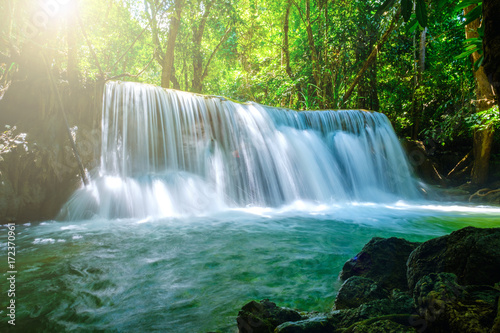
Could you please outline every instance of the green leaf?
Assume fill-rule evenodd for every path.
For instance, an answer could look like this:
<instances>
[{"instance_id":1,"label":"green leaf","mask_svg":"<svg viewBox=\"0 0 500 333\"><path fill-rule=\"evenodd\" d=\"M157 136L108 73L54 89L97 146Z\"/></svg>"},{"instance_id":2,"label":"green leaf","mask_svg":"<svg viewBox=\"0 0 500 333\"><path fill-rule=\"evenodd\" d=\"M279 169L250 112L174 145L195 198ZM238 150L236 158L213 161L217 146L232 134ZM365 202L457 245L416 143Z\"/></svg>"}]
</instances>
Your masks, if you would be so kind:
<instances>
[{"instance_id":1,"label":"green leaf","mask_svg":"<svg viewBox=\"0 0 500 333\"><path fill-rule=\"evenodd\" d=\"M417 20L418 19L414 18L406 25L406 29L407 33L413 33L419 25Z\"/></svg>"},{"instance_id":2,"label":"green leaf","mask_svg":"<svg viewBox=\"0 0 500 333\"><path fill-rule=\"evenodd\" d=\"M482 0L465 0L461 2L455 7L455 10L460 11L469 6L475 4L482 4Z\"/></svg>"},{"instance_id":3,"label":"green leaf","mask_svg":"<svg viewBox=\"0 0 500 333\"><path fill-rule=\"evenodd\" d=\"M477 30L478 33L480 37L478 38L482 40L482 39L484 36L485 25L483 23Z\"/></svg>"},{"instance_id":4,"label":"green leaf","mask_svg":"<svg viewBox=\"0 0 500 333\"><path fill-rule=\"evenodd\" d=\"M479 49L475 48L471 50L468 50L464 52L459 55L454 57L455 60L461 59L467 57L478 50Z\"/></svg>"},{"instance_id":5,"label":"green leaf","mask_svg":"<svg viewBox=\"0 0 500 333\"><path fill-rule=\"evenodd\" d=\"M472 10L465 16L466 20L464 24L465 25L466 25L472 22L481 17L482 13L482 5L479 5Z\"/></svg>"},{"instance_id":6,"label":"green leaf","mask_svg":"<svg viewBox=\"0 0 500 333\"><path fill-rule=\"evenodd\" d=\"M401 9L403 17L405 22L408 22L411 16L413 0L401 0Z\"/></svg>"},{"instance_id":7,"label":"green leaf","mask_svg":"<svg viewBox=\"0 0 500 333\"><path fill-rule=\"evenodd\" d=\"M427 12L426 5L424 0L417 0L416 9L416 16L419 23L422 28L423 26L423 28L427 26Z\"/></svg>"},{"instance_id":8,"label":"green leaf","mask_svg":"<svg viewBox=\"0 0 500 333\"><path fill-rule=\"evenodd\" d=\"M378 9L377 11L379 12L383 11L382 12L387 10L392 6L395 1L396 0L386 0ZM376 13L374 12L371 14L373 15Z\"/></svg>"},{"instance_id":9,"label":"green leaf","mask_svg":"<svg viewBox=\"0 0 500 333\"><path fill-rule=\"evenodd\" d=\"M478 70L481 65L482 65L484 58L484 57L482 54L481 56L478 60L474 62L474 66L475 70Z\"/></svg>"}]
</instances>

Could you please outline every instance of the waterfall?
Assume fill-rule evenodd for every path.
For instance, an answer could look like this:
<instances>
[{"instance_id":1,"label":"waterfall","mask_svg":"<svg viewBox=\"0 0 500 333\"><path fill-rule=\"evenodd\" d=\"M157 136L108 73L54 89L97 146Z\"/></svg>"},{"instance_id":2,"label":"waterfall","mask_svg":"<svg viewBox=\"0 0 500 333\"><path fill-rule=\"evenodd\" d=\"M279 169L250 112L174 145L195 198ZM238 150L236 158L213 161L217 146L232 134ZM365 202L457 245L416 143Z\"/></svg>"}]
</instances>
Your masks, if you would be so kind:
<instances>
[{"instance_id":1,"label":"waterfall","mask_svg":"<svg viewBox=\"0 0 500 333\"><path fill-rule=\"evenodd\" d=\"M102 139L100 167L92 173L91 184L76 191L61 211L60 218L77 220L97 216L108 218L163 216L176 216L204 214L228 208L254 206L277 207L300 201L329 204L357 201L379 202L418 198L419 194L406 157L388 119L381 113L354 110L301 112L249 103L236 103L220 97L198 95L130 82L108 82L105 88L102 119Z\"/></svg>"}]
</instances>

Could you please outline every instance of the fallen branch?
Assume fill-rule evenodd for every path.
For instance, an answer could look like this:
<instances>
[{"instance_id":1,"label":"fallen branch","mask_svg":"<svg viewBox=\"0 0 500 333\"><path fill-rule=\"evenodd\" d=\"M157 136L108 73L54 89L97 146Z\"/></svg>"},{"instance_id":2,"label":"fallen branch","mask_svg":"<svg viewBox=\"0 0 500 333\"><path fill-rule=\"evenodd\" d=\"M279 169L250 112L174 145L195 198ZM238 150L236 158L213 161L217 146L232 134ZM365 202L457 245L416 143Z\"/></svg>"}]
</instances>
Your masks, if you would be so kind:
<instances>
[{"instance_id":1,"label":"fallen branch","mask_svg":"<svg viewBox=\"0 0 500 333\"><path fill-rule=\"evenodd\" d=\"M476 192L469 197L469 202L476 196L480 197L484 197L489 195L492 194L500 192L500 189L498 189L492 190L488 188L484 188L482 189L481 189Z\"/></svg>"},{"instance_id":2,"label":"fallen branch","mask_svg":"<svg viewBox=\"0 0 500 333\"><path fill-rule=\"evenodd\" d=\"M75 141L71 132L61 96L58 89L50 70L49 64L44 54L41 55L44 61L52 93L57 97L57 101L59 105L60 112L62 113L63 118L67 132L71 145L75 159L79 168L81 178L85 186L88 186L89 184L82 161L79 154Z\"/></svg>"},{"instance_id":3,"label":"fallen branch","mask_svg":"<svg viewBox=\"0 0 500 333\"><path fill-rule=\"evenodd\" d=\"M375 60L378 53L387 40L399 21L400 16L401 12L401 9L399 9L391 22L389 27L380 40L375 46L362 67L356 76L354 80L349 88L343 97L342 104L345 104L350 97L355 88L363 76L365 72L369 67Z\"/></svg>"},{"instance_id":4,"label":"fallen branch","mask_svg":"<svg viewBox=\"0 0 500 333\"><path fill-rule=\"evenodd\" d=\"M447 177L449 177L453 176L453 175L461 172L461 171L469 166L472 160L472 151L469 151L456 165L448 174Z\"/></svg>"}]
</instances>

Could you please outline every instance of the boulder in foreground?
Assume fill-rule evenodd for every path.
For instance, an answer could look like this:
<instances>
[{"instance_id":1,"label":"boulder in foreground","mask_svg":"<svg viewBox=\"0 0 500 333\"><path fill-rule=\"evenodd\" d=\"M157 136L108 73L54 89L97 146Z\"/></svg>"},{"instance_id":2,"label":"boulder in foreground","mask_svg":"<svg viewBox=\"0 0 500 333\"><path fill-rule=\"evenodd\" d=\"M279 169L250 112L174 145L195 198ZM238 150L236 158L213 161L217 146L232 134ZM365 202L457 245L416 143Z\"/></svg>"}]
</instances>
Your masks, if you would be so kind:
<instances>
[{"instance_id":1,"label":"boulder in foreground","mask_svg":"<svg viewBox=\"0 0 500 333\"><path fill-rule=\"evenodd\" d=\"M427 241L414 250L408 258L407 269L408 286L412 291L416 284L422 277L431 273L438 273L443 272L452 273L457 276L457 282L462 285L489 285L491 286L500 281L500 228L483 228L466 227L450 234Z\"/></svg>"}]
</instances>

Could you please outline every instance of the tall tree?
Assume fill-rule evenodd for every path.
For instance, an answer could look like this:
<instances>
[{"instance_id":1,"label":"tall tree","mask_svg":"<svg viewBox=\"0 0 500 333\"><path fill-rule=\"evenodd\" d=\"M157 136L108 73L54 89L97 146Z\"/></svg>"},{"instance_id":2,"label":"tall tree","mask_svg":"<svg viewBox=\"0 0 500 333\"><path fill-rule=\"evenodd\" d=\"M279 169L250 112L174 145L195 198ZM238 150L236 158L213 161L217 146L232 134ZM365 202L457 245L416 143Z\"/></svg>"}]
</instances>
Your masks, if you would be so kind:
<instances>
[{"instance_id":1,"label":"tall tree","mask_svg":"<svg viewBox=\"0 0 500 333\"><path fill-rule=\"evenodd\" d=\"M498 23L498 16L500 12L500 0L484 0L482 4L483 8L483 13L484 35L483 41L484 59L484 69L494 89L498 105L500 106L500 26Z\"/></svg>"},{"instance_id":2,"label":"tall tree","mask_svg":"<svg viewBox=\"0 0 500 333\"><path fill-rule=\"evenodd\" d=\"M388 28L374 47L368 57L363 64L363 65L347 90L343 97L343 103L346 103L349 98L356 87L360 81L362 77L368 68L373 64L377 57L377 54L388 39L390 35L395 28L399 21L401 13L401 10L398 10L392 20Z\"/></svg>"},{"instance_id":3,"label":"tall tree","mask_svg":"<svg viewBox=\"0 0 500 333\"><path fill-rule=\"evenodd\" d=\"M494 127L486 125L475 130L474 135L473 143L474 161L471 178L471 182L476 185L482 185L488 180L489 162L493 141ZM476 112L486 111L494 105L494 95L483 65L474 70L474 65L473 66L476 85ZM481 23L479 18L467 24L465 29L467 39L479 37L478 29ZM474 52L471 56L473 65L480 57L479 52ZM474 9L477 5L472 5L463 10L466 15Z\"/></svg>"},{"instance_id":4,"label":"tall tree","mask_svg":"<svg viewBox=\"0 0 500 333\"><path fill-rule=\"evenodd\" d=\"M175 47L177 37L181 23L182 15L185 4L185 0L175 0L171 3L162 3L158 0L145 0L146 10L146 14L151 28L152 38L154 46L154 56L157 62L161 67L161 86L169 89L171 80L175 86L176 79L173 74L175 71L174 67ZM160 28L162 23L162 18L165 13L168 13L167 22L168 20L168 30L165 48L162 44ZM163 8L163 6L168 6L167 8Z\"/></svg>"},{"instance_id":5,"label":"tall tree","mask_svg":"<svg viewBox=\"0 0 500 333\"><path fill-rule=\"evenodd\" d=\"M310 0L305 0L306 9L305 10L305 18L307 37L311 55L312 63L312 68L313 76L315 81L317 94L319 99L319 104L321 108L323 104L321 91L322 83L321 77L320 60L318 52L315 43L315 41L312 29L311 10L311 4Z\"/></svg>"},{"instance_id":6,"label":"tall tree","mask_svg":"<svg viewBox=\"0 0 500 333\"><path fill-rule=\"evenodd\" d=\"M175 49L175 44L177 36L181 22L181 17L185 2L184 0L174 0L174 9L170 17L169 32L168 30L167 44L162 64L161 86L165 88L169 88L173 70Z\"/></svg>"},{"instance_id":7,"label":"tall tree","mask_svg":"<svg viewBox=\"0 0 500 333\"><path fill-rule=\"evenodd\" d=\"M291 79L292 76L292 70L290 65L290 61L289 38L289 20L292 1L293 0L288 0L287 3L283 21L283 40L282 51L284 55L285 69L285 70L287 74Z\"/></svg>"},{"instance_id":8,"label":"tall tree","mask_svg":"<svg viewBox=\"0 0 500 333\"><path fill-rule=\"evenodd\" d=\"M67 28L67 45L68 49L67 66L67 70L68 80L72 93L75 93L76 89L78 85L78 62L77 53L78 49L77 38L77 12L76 14L77 6L77 0L73 1L70 1L67 6L68 6L66 22Z\"/></svg>"}]
</instances>

